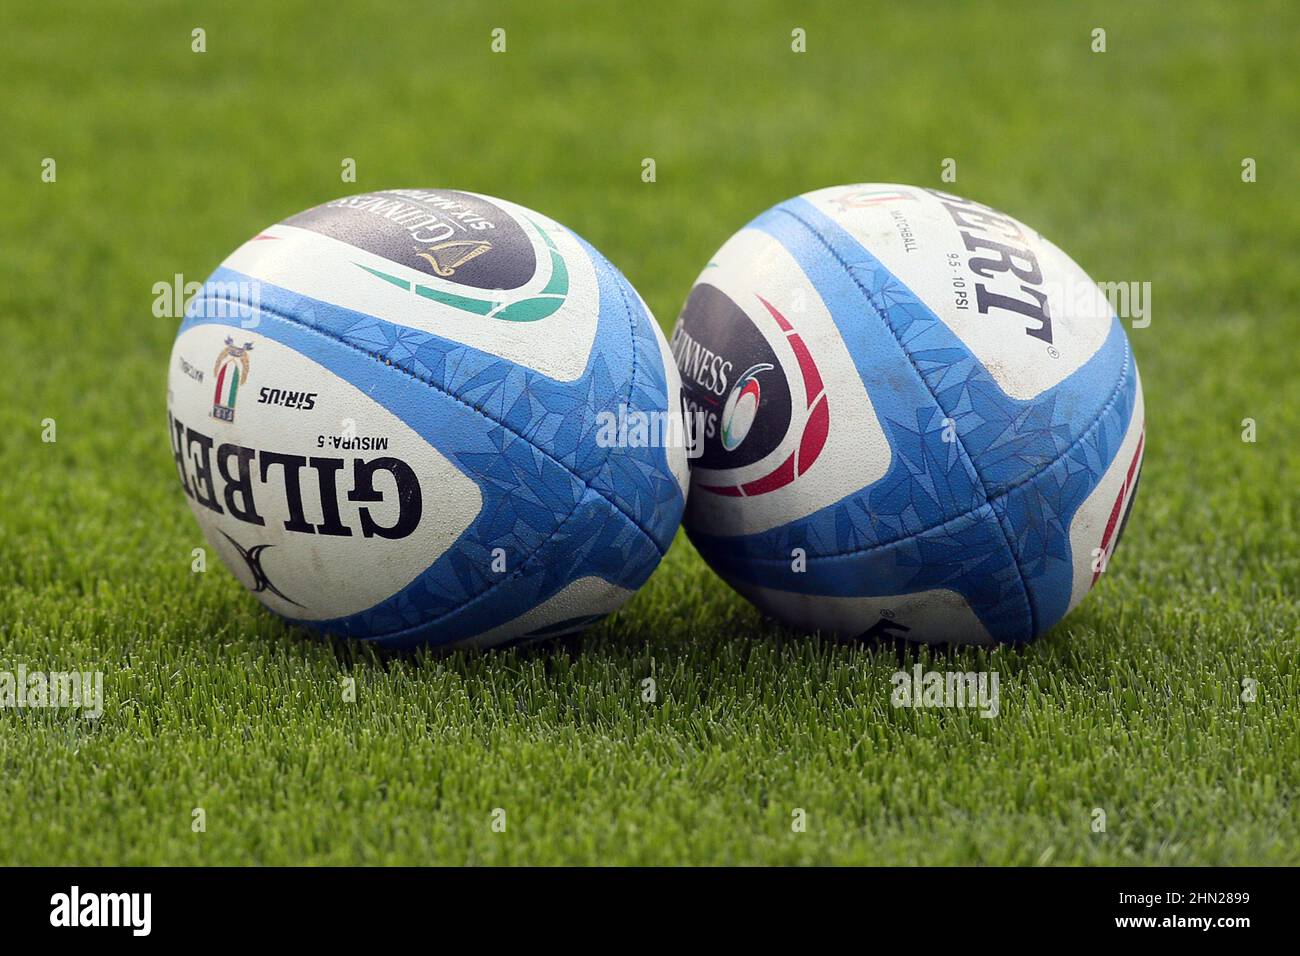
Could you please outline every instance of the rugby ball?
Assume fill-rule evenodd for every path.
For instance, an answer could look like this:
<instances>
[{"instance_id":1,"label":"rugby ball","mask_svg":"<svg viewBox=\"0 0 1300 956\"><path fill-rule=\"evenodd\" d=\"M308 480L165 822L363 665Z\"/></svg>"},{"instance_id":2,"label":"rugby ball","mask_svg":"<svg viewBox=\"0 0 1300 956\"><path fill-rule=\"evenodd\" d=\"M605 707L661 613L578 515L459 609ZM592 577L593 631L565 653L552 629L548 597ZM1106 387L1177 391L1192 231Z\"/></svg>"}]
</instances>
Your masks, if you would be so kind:
<instances>
[{"instance_id":1,"label":"rugby ball","mask_svg":"<svg viewBox=\"0 0 1300 956\"><path fill-rule=\"evenodd\" d=\"M698 278L670 340L699 442L685 524L691 540L714 570L760 608L793 627L850 636L895 637L931 643L1025 642L1044 632L1078 604L1106 569L1133 503L1144 449L1144 400L1129 340L1104 294L1066 254L1027 226L984 205L930 189L885 183L832 187L796 197L765 212L726 242Z\"/></svg>"},{"instance_id":2,"label":"rugby ball","mask_svg":"<svg viewBox=\"0 0 1300 956\"><path fill-rule=\"evenodd\" d=\"M327 202L265 229L231 254L188 305L171 354L168 395L171 447L181 487L206 538L233 573L267 608L305 627L397 647L421 645L494 645L576 631L616 609L648 578L672 540L681 518L688 478L681 432L679 377L657 323L626 279L587 243L548 217L503 200L454 190L396 188Z\"/></svg>"}]
</instances>

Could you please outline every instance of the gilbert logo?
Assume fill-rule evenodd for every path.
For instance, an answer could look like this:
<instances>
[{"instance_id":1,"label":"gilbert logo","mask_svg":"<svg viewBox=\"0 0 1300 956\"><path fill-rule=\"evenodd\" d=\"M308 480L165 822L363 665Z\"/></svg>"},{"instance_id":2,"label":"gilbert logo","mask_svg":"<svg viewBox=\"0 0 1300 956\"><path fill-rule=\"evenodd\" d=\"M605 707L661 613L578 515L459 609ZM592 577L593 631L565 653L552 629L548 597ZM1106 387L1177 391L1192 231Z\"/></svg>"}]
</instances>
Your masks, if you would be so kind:
<instances>
[{"instance_id":1,"label":"gilbert logo","mask_svg":"<svg viewBox=\"0 0 1300 956\"><path fill-rule=\"evenodd\" d=\"M151 893L83 893L74 884L69 893L58 893L51 897L50 925L56 927L130 927L134 936L149 936L151 929Z\"/></svg>"},{"instance_id":2,"label":"gilbert logo","mask_svg":"<svg viewBox=\"0 0 1300 956\"><path fill-rule=\"evenodd\" d=\"M984 205L935 190L926 190L938 198L958 229L964 245L968 271L980 280L975 282L977 310L982 314L1000 310L1020 316L1023 321L1025 334L1046 343L1054 358L1052 315L1047 292L1043 289L1045 278L1027 228L1014 219Z\"/></svg>"}]
</instances>

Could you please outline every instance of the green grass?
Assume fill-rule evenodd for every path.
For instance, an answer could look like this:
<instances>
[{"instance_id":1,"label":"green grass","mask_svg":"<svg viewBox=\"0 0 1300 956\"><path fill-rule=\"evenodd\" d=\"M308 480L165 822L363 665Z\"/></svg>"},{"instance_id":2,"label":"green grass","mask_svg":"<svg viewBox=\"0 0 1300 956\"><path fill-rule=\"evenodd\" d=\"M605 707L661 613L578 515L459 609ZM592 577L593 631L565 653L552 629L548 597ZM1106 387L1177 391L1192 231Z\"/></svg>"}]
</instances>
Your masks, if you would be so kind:
<instances>
[{"instance_id":1,"label":"green grass","mask_svg":"<svg viewBox=\"0 0 1300 956\"><path fill-rule=\"evenodd\" d=\"M1 15L0 312L7 369L0 377L0 670L103 669L109 706L97 723L58 711L0 710L0 863L1300 863L1300 696L1297 343L1300 338L1299 10L1281 0L1248 4L1013 4L996 11L955 3L782 7L747 3L557 4L257 5L192 14L184 3L6 4ZM492 654L379 658L367 649L317 642L271 618L222 567L191 574L191 549L203 543L175 480L165 428L165 364L176 322L151 316L153 282L202 277L256 229L337 194L390 185L446 185L506 196L570 224L622 268L668 328L694 277L720 242L757 212L790 195L836 182L897 181L936 186L944 157L958 160L957 191L1016 213L1062 245L1098 279L1151 281L1155 319L1130 335L1144 375L1149 445L1139 500L1110 573L1080 610L1030 648L938 654L830 642L777 630L711 574L682 535L644 591L600 629L560 645ZM1001 676L1002 716L893 709L889 675L917 660L939 669L996 669ZM489 53L489 30L507 28L508 53ZM1090 53L1090 30L1107 28L1109 53ZM792 27L808 30L808 54L790 53ZM190 53L192 27L207 28L208 53ZM1259 183L1239 181L1244 156L1258 160ZM338 180L345 157L358 161L357 186ZM39 181L45 156L58 160L57 184ZM1258 420L1258 443L1239 440L1244 417ZM658 182L640 181L642 158L657 160ZM791 833L792 809L808 811L807 833ZM1240 700L1243 678L1260 682L1254 703ZM658 701L642 703L642 680L654 676ZM1106 810L1106 833L1091 832L1092 808ZM206 809L207 832L191 832L193 808ZM507 832L491 832L490 813L505 808ZM57 443L40 440L45 418L57 421ZM343 677L356 679L357 702L343 701Z\"/></svg>"}]
</instances>

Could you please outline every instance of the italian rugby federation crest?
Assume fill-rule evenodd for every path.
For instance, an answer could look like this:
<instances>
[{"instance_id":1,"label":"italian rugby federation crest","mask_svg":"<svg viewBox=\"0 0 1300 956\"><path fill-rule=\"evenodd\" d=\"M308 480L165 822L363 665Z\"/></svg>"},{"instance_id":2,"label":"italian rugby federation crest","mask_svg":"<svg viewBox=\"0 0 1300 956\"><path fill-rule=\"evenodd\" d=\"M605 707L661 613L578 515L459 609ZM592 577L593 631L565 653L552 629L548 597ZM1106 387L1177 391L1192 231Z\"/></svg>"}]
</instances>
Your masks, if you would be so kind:
<instances>
[{"instance_id":1,"label":"italian rugby federation crest","mask_svg":"<svg viewBox=\"0 0 1300 956\"><path fill-rule=\"evenodd\" d=\"M211 418L228 423L233 423L237 398L240 390L248 378L250 364L248 354L254 344L246 341L243 346L236 346L232 337L226 337L225 346L217 357L214 367L215 385Z\"/></svg>"}]
</instances>

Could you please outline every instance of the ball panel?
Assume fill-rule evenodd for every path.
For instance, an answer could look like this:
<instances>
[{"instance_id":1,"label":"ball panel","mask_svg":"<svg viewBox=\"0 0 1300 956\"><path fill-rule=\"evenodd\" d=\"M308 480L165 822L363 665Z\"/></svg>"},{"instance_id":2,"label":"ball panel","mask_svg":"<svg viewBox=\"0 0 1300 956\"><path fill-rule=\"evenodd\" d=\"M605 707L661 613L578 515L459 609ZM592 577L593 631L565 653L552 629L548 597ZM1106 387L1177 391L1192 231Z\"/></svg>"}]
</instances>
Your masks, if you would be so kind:
<instances>
[{"instance_id":1,"label":"ball panel","mask_svg":"<svg viewBox=\"0 0 1300 956\"><path fill-rule=\"evenodd\" d=\"M953 643L985 645L994 643L994 638L972 610L963 596L951 590L939 589L875 597L852 597L806 594L765 588L738 580L732 584L738 592L788 626L802 630L815 630L828 635L869 640L903 639L914 642L936 644Z\"/></svg>"},{"instance_id":2,"label":"ball panel","mask_svg":"<svg viewBox=\"0 0 1300 956\"><path fill-rule=\"evenodd\" d=\"M1137 451L1142 429L1142 397L1135 366L1131 362L1107 406L1089 429L1030 480L1019 484L993 501L1031 595L1036 634L1052 626L1081 601L1093 582L1093 549L1101 546L1109 516L1128 494L1126 483L1131 468L1136 479Z\"/></svg>"},{"instance_id":3,"label":"ball panel","mask_svg":"<svg viewBox=\"0 0 1300 956\"><path fill-rule=\"evenodd\" d=\"M444 191L399 190L365 194L322 205L267 229L235 250L222 265L226 269L393 326L434 334L565 382L576 380L590 363L601 307L607 307L590 253L573 233L544 216L502 200ZM457 195L491 215L492 229L471 230L428 197ZM436 248L441 243L428 241L453 229L456 236L487 250L459 266L456 251ZM354 201L395 203L417 219L405 223L393 220L369 206L346 205ZM521 246L527 240L532 273L521 283Z\"/></svg>"},{"instance_id":4,"label":"ball panel","mask_svg":"<svg viewBox=\"0 0 1300 956\"><path fill-rule=\"evenodd\" d=\"M968 514L904 538L839 553L817 553L811 540L804 550L808 559L800 562L793 536L777 544L770 539L718 538L691 533L692 541L712 568L743 594L759 601L761 607L792 625L850 637L869 632L886 609L892 613L893 629L906 628L908 639L938 642L968 639L969 624L947 618L946 611L960 603L984 633L1000 640L1026 640L1030 635L1030 608L1021 576L990 506L985 505ZM936 596L933 607L919 596L924 593ZM776 604L763 603L767 595L780 597Z\"/></svg>"},{"instance_id":5,"label":"ball panel","mask_svg":"<svg viewBox=\"0 0 1300 956\"><path fill-rule=\"evenodd\" d=\"M548 625L597 618L613 610L645 583L662 556L641 531L633 526L601 496L587 488L573 507L530 551L512 549L505 528L492 539L484 528L473 528L445 558L432 566L405 590L356 618L325 622L325 631L380 638L384 645L395 649L432 645L490 646L520 640ZM607 587L587 587L569 592L561 605L564 617L529 616L581 579L603 580ZM503 547L507 558L504 573L492 573L490 553L481 559L477 549ZM495 515L485 515L486 528L490 528Z\"/></svg>"},{"instance_id":6,"label":"ball panel","mask_svg":"<svg viewBox=\"0 0 1300 956\"><path fill-rule=\"evenodd\" d=\"M489 648L555 637L583 630L619 608L633 595L634 591L614 585L599 577L589 576L577 579L550 598L512 620L468 639L456 642L453 646L471 648Z\"/></svg>"},{"instance_id":7,"label":"ball panel","mask_svg":"<svg viewBox=\"0 0 1300 956\"><path fill-rule=\"evenodd\" d=\"M1041 341L1030 347L1037 352L1032 360L1017 353L1017 360L1027 362L1026 368L1048 367L1053 371L1040 374L1030 398L1020 398L1003 388L1009 376L1020 373L1005 365L986 365L953 330L951 324L888 270L852 236L801 200L792 200L776 208L787 213L816 235L874 310L883 318L890 336L901 344L935 405L953 424L953 435L963 457L969 461L986 500L1027 479L1056 458L1090 427L1105 407L1131 358L1126 337L1113 313L1089 320L1088 329L1101 334L1095 347L1088 339L1086 360L1070 365L1053 360ZM878 339L857 344L856 348L892 355L890 343ZM852 315L851 297L831 308L833 315ZM930 256L930 272L944 272ZM1049 377L1055 384L1038 388ZM953 234L951 241L960 246L961 239Z\"/></svg>"},{"instance_id":8,"label":"ball panel","mask_svg":"<svg viewBox=\"0 0 1300 956\"><path fill-rule=\"evenodd\" d=\"M405 419L370 397L378 375L345 379L328 367L260 332L213 323L189 326L174 342L169 375L169 413L173 449L192 510L208 541L242 582L272 611L297 619L319 621L359 613L402 589L450 548L480 512L483 500L477 485L421 434L419 422ZM363 557L370 571L357 577L357 564Z\"/></svg>"},{"instance_id":9,"label":"ball panel","mask_svg":"<svg viewBox=\"0 0 1300 956\"><path fill-rule=\"evenodd\" d=\"M720 250L693 290L672 337L673 351L681 368L688 412L705 417L703 456L692 460L693 488L687 523L691 532L743 535L764 533L798 516L814 516L903 464L896 456L887 432L896 419L915 429L919 409L935 407L918 378L902 381L888 355L871 349L860 295L828 256L818 260L816 248L805 248L807 232L790 219L760 217L753 228L742 230ZM723 416L729 395L745 388L747 375L761 383L760 406L745 440L729 451L723 443ZM836 323L836 311L847 304L857 312ZM974 505L973 496L949 511L952 516ZM879 396L868 393L872 381L881 383ZM943 520L936 509L932 521Z\"/></svg>"},{"instance_id":10,"label":"ball panel","mask_svg":"<svg viewBox=\"0 0 1300 956\"><path fill-rule=\"evenodd\" d=\"M1004 394L1019 401L1029 400L1060 383L1094 355L1108 336L1113 311L1096 286L1070 258L1028 226L991 207L939 191L892 184L859 184L820 190L781 205L799 216L807 206L834 223L944 324L963 349L970 352Z\"/></svg>"},{"instance_id":11,"label":"ball panel","mask_svg":"<svg viewBox=\"0 0 1300 956\"><path fill-rule=\"evenodd\" d=\"M1107 567L1117 547L1128 515L1135 500L1145 448L1145 410L1140 377L1134 365L1131 407L1125 420L1123 404L1118 405L1114 415L1102 418L1093 448L1097 464L1105 470L1071 520L1069 533L1074 572L1066 614L1078 605L1104 572L1094 569L1094 548L1105 553L1103 567ZM1116 437L1121 434L1117 449L1106 464L1110 449L1116 447Z\"/></svg>"},{"instance_id":12,"label":"ball panel","mask_svg":"<svg viewBox=\"0 0 1300 956\"><path fill-rule=\"evenodd\" d=\"M288 218L284 224L326 235L368 251L384 259L469 289L515 291L536 281L539 271L546 276L549 256L524 229L520 206L508 211L505 202L454 190L392 189L335 199Z\"/></svg>"},{"instance_id":13,"label":"ball panel","mask_svg":"<svg viewBox=\"0 0 1300 956\"><path fill-rule=\"evenodd\" d=\"M594 262L608 316L603 313L588 378L598 386L589 389L586 406L572 409L567 417L582 434L581 445L589 454L575 464L575 472L595 489L614 502L666 553L680 525L689 485L679 375L668 355L663 334L645 303L616 268L583 242ZM609 422L617 422L615 447L608 447Z\"/></svg>"}]
</instances>

